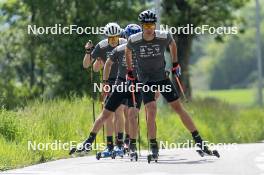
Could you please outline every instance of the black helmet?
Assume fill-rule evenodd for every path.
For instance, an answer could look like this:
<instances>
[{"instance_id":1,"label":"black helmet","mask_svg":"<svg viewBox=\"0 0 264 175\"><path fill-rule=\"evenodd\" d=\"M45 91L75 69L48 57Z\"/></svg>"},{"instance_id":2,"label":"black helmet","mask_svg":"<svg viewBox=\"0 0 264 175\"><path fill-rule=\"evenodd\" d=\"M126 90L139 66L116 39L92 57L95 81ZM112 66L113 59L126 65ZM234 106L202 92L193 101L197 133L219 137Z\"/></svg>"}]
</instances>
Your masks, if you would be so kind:
<instances>
[{"instance_id":1,"label":"black helmet","mask_svg":"<svg viewBox=\"0 0 264 175\"><path fill-rule=\"evenodd\" d=\"M141 12L138 17L138 20L142 23L153 23L157 22L157 17L155 13L156 12L154 12L150 10L146 10L142 12Z\"/></svg>"}]
</instances>

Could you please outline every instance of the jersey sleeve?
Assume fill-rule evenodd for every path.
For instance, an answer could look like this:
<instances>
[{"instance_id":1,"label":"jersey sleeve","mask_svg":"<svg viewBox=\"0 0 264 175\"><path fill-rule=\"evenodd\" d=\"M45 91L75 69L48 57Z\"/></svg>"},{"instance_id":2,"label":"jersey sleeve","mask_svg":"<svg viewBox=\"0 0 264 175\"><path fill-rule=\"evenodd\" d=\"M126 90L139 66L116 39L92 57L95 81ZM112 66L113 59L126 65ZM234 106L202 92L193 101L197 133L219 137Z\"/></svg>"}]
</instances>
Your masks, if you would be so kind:
<instances>
[{"instance_id":1,"label":"jersey sleeve","mask_svg":"<svg viewBox=\"0 0 264 175\"><path fill-rule=\"evenodd\" d=\"M92 52L91 54L92 58L95 58L96 59L103 56L102 50L99 45L98 43L95 48Z\"/></svg>"},{"instance_id":2,"label":"jersey sleeve","mask_svg":"<svg viewBox=\"0 0 264 175\"><path fill-rule=\"evenodd\" d=\"M173 41L173 38L170 32L168 32L166 42L168 45L172 43L171 42Z\"/></svg>"},{"instance_id":3,"label":"jersey sleeve","mask_svg":"<svg viewBox=\"0 0 264 175\"><path fill-rule=\"evenodd\" d=\"M120 38L119 44L121 45L127 43L127 40L123 38Z\"/></svg>"},{"instance_id":4,"label":"jersey sleeve","mask_svg":"<svg viewBox=\"0 0 264 175\"><path fill-rule=\"evenodd\" d=\"M133 44L130 37L129 37L126 47L131 50L133 50Z\"/></svg>"}]
</instances>

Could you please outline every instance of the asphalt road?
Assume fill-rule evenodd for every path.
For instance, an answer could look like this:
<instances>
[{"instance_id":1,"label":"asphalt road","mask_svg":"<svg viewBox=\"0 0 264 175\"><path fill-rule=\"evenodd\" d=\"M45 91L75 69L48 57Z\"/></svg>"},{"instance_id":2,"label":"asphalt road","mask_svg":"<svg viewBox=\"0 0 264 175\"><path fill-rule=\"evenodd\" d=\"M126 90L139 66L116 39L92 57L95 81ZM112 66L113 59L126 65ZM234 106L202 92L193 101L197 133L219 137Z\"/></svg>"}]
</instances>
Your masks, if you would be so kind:
<instances>
[{"instance_id":1,"label":"asphalt road","mask_svg":"<svg viewBox=\"0 0 264 175\"><path fill-rule=\"evenodd\" d=\"M15 174L24 175L34 174L35 175L73 175L77 174L84 175L96 175L113 174L118 175L129 174L134 175L138 174L145 175L167 175L171 174L198 175L202 174L205 175L219 175L217 174L226 175L224 174L233 175L264 175L264 143L256 143L252 144L242 144L232 147L232 149L225 149L221 146L218 150L221 155L221 158L211 157L200 157L194 149L182 149L160 150L160 155L158 163L153 162L149 164L147 162L147 151L141 152L142 156L140 156L138 162L131 162L128 157L112 159L111 158L96 160L94 156L89 156L64 159L26 167L21 169L18 169L2 172L0 174L7 175Z\"/></svg>"}]
</instances>

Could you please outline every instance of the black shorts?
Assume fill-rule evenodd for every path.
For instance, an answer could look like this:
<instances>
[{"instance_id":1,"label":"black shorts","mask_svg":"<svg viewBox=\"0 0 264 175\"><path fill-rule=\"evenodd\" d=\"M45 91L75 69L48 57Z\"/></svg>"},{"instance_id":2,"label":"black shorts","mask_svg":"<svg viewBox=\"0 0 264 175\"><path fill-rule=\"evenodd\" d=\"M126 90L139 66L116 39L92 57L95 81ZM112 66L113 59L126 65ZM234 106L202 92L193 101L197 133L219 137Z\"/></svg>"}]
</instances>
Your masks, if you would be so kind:
<instances>
[{"instance_id":1,"label":"black shorts","mask_svg":"<svg viewBox=\"0 0 264 175\"><path fill-rule=\"evenodd\" d=\"M115 83L115 80L113 79L108 79L108 82L110 89L111 92L112 87ZM105 96L104 100L104 104L106 104L109 98L109 97L111 94L110 93L106 96Z\"/></svg>"},{"instance_id":2,"label":"black shorts","mask_svg":"<svg viewBox=\"0 0 264 175\"><path fill-rule=\"evenodd\" d=\"M123 99L121 104L127 106L128 106L128 99Z\"/></svg>"},{"instance_id":3,"label":"black shorts","mask_svg":"<svg viewBox=\"0 0 264 175\"><path fill-rule=\"evenodd\" d=\"M162 88L159 89L155 88L152 89L158 90L156 91L161 90L159 91L166 100L168 102L172 102L178 99L179 99L179 94L177 90L169 78L166 79L161 81L153 82L147 82L143 85L145 86L152 87L150 86L154 85L154 87L158 85ZM142 95L144 104L146 104L150 102L155 101L155 92L153 91L149 91L147 87L145 92L142 88ZM164 87L166 86L167 88Z\"/></svg>"},{"instance_id":4,"label":"black shorts","mask_svg":"<svg viewBox=\"0 0 264 175\"><path fill-rule=\"evenodd\" d=\"M118 92L118 91L114 89L112 93L110 95L105 105L105 109L109 110L113 112L117 109L120 105L125 103L126 100L127 102L128 107L134 107L133 99L132 96L132 92L127 92L129 91L123 92ZM136 105L135 107L139 109L140 109L141 103L142 103L142 99L141 92L134 92ZM121 85L122 83L122 86L128 86L125 84L125 80L120 78L116 81L115 85Z\"/></svg>"}]
</instances>

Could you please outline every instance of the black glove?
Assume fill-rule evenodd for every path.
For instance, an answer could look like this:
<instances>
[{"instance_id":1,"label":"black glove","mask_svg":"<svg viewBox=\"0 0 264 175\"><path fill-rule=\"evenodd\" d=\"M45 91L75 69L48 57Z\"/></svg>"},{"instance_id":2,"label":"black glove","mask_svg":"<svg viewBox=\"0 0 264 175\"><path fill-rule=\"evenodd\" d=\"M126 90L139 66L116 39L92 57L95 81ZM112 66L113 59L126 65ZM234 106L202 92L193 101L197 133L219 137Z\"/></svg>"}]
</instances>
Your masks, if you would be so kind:
<instances>
[{"instance_id":1,"label":"black glove","mask_svg":"<svg viewBox=\"0 0 264 175\"><path fill-rule=\"evenodd\" d=\"M126 77L128 85L136 84L135 83L135 78L133 74L133 70L131 69L129 69L128 68Z\"/></svg>"},{"instance_id":2,"label":"black glove","mask_svg":"<svg viewBox=\"0 0 264 175\"><path fill-rule=\"evenodd\" d=\"M88 43L93 45L91 46L93 47L86 48L86 45L85 48L85 53L87 54L91 54L91 53L94 49L95 48L91 40L89 40Z\"/></svg>"}]
</instances>

